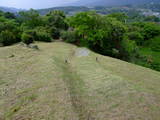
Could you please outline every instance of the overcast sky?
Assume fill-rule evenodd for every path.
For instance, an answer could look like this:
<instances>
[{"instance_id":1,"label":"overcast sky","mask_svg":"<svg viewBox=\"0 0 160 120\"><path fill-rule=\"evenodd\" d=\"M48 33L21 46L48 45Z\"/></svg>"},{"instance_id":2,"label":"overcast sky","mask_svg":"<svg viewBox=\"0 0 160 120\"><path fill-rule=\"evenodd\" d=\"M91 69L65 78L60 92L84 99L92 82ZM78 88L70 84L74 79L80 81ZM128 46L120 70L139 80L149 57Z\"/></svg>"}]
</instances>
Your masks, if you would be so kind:
<instances>
[{"instance_id":1,"label":"overcast sky","mask_svg":"<svg viewBox=\"0 0 160 120\"><path fill-rule=\"evenodd\" d=\"M51 7L64 5L70 3L75 2L73 1L78 1L76 0L0 0L0 6L5 6L10 7L21 8L25 9L34 8L36 9L41 8L47 8Z\"/></svg>"}]
</instances>

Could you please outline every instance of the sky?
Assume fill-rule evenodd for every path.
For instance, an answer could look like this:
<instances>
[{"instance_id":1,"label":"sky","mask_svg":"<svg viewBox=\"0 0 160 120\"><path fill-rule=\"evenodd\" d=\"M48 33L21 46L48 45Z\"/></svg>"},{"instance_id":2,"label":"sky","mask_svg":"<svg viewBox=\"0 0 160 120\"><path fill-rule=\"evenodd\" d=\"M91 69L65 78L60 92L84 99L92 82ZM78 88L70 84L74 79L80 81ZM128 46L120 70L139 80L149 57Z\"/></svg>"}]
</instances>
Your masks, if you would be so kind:
<instances>
[{"instance_id":1,"label":"sky","mask_svg":"<svg viewBox=\"0 0 160 120\"><path fill-rule=\"evenodd\" d=\"M63 5L77 1L78 0L0 0L0 6L11 7L26 9L34 8L35 9L46 8L58 6L63 6Z\"/></svg>"}]
</instances>

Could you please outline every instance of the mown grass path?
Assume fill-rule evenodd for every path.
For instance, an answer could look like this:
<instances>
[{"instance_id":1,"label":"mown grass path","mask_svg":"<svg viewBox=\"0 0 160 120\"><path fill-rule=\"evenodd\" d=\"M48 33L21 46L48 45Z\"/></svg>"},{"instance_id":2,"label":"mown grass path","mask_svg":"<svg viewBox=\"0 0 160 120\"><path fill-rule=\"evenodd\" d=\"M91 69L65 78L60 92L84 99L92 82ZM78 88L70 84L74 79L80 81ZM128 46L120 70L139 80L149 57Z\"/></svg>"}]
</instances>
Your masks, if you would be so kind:
<instances>
[{"instance_id":1,"label":"mown grass path","mask_svg":"<svg viewBox=\"0 0 160 120\"><path fill-rule=\"evenodd\" d=\"M75 53L78 47L61 42L56 42L54 43L37 43L41 51L37 51L17 45L9 47L0 48L0 120L73 120L159 120L160 116L160 73L146 68L141 67L118 60L112 58L99 55L92 52L87 56L76 56ZM13 53L16 57L9 58ZM98 61L95 60L98 56Z\"/></svg>"}]
</instances>

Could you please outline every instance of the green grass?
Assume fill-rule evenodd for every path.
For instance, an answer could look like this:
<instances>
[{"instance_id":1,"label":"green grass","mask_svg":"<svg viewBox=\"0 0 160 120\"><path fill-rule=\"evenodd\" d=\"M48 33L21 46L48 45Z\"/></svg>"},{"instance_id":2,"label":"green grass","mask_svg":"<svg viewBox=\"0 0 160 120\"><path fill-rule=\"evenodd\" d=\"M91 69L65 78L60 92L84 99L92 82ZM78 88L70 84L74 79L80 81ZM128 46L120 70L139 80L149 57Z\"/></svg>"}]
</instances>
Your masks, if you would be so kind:
<instances>
[{"instance_id":1,"label":"green grass","mask_svg":"<svg viewBox=\"0 0 160 120\"><path fill-rule=\"evenodd\" d=\"M140 53L147 56L152 56L154 62L155 61L160 63L160 53L155 51L153 51L149 48L142 48L141 50L140 48Z\"/></svg>"},{"instance_id":2,"label":"green grass","mask_svg":"<svg viewBox=\"0 0 160 120\"><path fill-rule=\"evenodd\" d=\"M160 71L160 55L158 51L154 51L150 48L146 48L144 47L140 49L140 54L147 57L152 60L152 61L151 65L150 63L147 63L147 61L143 61L141 60L136 63L146 67L159 71Z\"/></svg>"},{"instance_id":3,"label":"green grass","mask_svg":"<svg viewBox=\"0 0 160 120\"><path fill-rule=\"evenodd\" d=\"M89 56L83 57L78 57L74 54L77 49L77 47L73 45L61 42L56 42L54 43L36 43L40 49L39 51L34 50L17 45L0 48L0 80L4 82L0 82L0 119L5 120L22 120L20 119L29 120L98 120L123 120L127 119L136 120L144 120L148 119L155 120L159 120L160 116L160 73L153 70L132 64L112 58L100 55L93 52L90 52ZM12 58L9 57L12 53L16 56ZM67 58L68 63L64 63ZM96 57L98 57L98 62L96 61Z\"/></svg>"}]
</instances>

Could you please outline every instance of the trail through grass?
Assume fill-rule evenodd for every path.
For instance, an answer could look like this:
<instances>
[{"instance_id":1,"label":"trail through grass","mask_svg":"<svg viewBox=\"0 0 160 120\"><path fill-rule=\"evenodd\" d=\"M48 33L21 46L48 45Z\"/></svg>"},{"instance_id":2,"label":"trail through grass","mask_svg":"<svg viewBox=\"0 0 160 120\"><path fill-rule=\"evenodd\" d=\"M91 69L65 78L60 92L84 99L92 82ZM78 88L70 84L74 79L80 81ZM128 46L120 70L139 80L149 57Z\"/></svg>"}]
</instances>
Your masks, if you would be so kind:
<instances>
[{"instance_id":1,"label":"trail through grass","mask_svg":"<svg viewBox=\"0 0 160 120\"><path fill-rule=\"evenodd\" d=\"M77 56L75 52L79 49L75 46L61 42L57 42L53 43L37 43L41 51L37 51L17 45L8 47L0 48L0 120L73 120L129 120L127 119L136 120L159 120L160 116L160 73L155 71L132 64L108 57L102 56L95 53L91 52L86 56ZM12 53L16 56L12 58L9 57ZM95 59L98 58L98 61Z\"/></svg>"}]
</instances>

